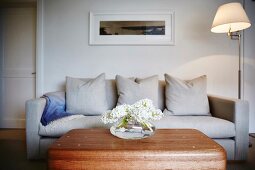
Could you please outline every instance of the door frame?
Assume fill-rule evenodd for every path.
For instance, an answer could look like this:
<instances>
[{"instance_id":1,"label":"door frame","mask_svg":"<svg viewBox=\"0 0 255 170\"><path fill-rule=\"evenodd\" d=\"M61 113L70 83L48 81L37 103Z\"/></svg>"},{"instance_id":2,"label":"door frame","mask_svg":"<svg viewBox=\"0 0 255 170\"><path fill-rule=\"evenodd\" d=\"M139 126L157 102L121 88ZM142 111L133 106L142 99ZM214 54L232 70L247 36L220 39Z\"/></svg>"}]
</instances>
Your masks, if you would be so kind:
<instances>
[{"instance_id":1,"label":"door frame","mask_svg":"<svg viewBox=\"0 0 255 170\"><path fill-rule=\"evenodd\" d=\"M35 93L37 98L43 95L44 93L44 88L43 83L44 85L44 78L43 80L44 74L44 63L43 59L44 53L44 40L43 36L44 30L43 31L44 25L44 16L43 18L44 12L44 1L42 0L37 0L37 19L36 24L37 22L36 29L36 80L35 87L36 91Z\"/></svg>"}]
</instances>

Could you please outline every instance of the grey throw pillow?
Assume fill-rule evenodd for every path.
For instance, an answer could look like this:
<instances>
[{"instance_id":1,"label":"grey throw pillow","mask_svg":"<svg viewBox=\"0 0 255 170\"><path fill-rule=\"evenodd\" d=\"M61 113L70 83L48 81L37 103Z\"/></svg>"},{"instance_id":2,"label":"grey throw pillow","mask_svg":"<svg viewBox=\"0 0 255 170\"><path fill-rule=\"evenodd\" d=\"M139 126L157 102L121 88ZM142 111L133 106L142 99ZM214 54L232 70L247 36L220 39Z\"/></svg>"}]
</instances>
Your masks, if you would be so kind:
<instances>
[{"instance_id":1,"label":"grey throw pillow","mask_svg":"<svg viewBox=\"0 0 255 170\"><path fill-rule=\"evenodd\" d=\"M148 99L152 100L155 107L158 107L158 77L157 75L153 76L143 79L135 79L135 80L127 78L117 75L116 78L116 82L118 94L118 101L117 105L128 104L133 104L139 100L147 98Z\"/></svg>"},{"instance_id":2,"label":"grey throw pillow","mask_svg":"<svg viewBox=\"0 0 255 170\"><path fill-rule=\"evenodd\" d=\"M191 80L186 81L175 78L167 74L165 74L166 87L165 91L166 101L166 109L175 115L210 115L209 110L209 106L207 94L207 79L205 75Z\"/></svg>"},{"instance_id":3,"label":"grey throw pillow","mask_svg":"<svg viewBox=\"0 0 255 170\"><path fill-rule=\"evenodd\" d=\"M99 115L106 111L107 109L106 91L105 74L101 74L97 77L93 79L83 79L68 77L66 79L66 111L70 113L74 113L88 115Z\"/></svg>"}]
</instances>

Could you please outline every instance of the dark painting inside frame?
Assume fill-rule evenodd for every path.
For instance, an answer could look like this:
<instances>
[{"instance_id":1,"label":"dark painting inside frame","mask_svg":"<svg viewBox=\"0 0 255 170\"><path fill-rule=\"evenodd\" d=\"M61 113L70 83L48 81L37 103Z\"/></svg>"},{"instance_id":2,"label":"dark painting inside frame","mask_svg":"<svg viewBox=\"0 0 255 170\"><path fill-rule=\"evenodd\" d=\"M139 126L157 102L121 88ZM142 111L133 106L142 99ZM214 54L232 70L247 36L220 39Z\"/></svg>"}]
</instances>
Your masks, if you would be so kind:
<instances>
[{"instance_id":1,"label":"dark painting inside frame","mask_svg":"<svg viewBox=\"0 0 255 170\"><path fill-rule=\"evenodd\" d=\"M100 21L100 28L99 33L104 36L107 35L165 35L165 21Z\"/></svg>"}]
</instances>

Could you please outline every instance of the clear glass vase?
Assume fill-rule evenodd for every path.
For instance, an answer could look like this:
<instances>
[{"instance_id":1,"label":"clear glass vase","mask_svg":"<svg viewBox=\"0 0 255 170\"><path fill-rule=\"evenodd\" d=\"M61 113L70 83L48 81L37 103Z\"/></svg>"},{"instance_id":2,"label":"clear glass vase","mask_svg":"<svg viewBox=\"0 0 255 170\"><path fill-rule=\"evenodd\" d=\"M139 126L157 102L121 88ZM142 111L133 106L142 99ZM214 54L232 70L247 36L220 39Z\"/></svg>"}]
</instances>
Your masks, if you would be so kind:
<instances>
[{"instance_id":1,"label":"clear glass vase","mask_svg":"<svg viewBox=\"0 0 255 170\"><path fill-rule=\"evenodd\" d=\"M117 137L124 139L140 139L148 137L154 134L155 132L155 126L151 123L147 121L145 123L145 121L141 123L133 119L131 119L123 118L111 127L110 130L111 134Z\"/></svg>"}]
</instances>

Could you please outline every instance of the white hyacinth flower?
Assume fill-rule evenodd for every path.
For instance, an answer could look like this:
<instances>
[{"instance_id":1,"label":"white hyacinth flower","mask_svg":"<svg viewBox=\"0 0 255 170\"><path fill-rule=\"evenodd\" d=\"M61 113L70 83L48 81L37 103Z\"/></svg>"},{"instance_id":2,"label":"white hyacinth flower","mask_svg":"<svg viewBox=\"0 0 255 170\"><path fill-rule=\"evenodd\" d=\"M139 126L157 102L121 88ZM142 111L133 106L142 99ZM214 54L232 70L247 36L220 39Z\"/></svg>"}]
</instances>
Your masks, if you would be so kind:
<instances>
[{"instance_id":1,"label":"white hyacinth flower","mask_svg":"<svg viewBox=\"0 0 255 170\"><path fill-rule=\"evenodd\" d=\"M161 118L163 117L163 114L161 110L160 109L156 109L153 105L153 102L149 99L143 99L138 101L132 105L128 105L126 104L118 106L111 111L107 111L102 115L101 119L105 124L110 123L114 123L124 118L126 119L131 118L137 121L138 122L145 124L149 124L149 121L162 119Z\"/></svg>"}]
</instances>

